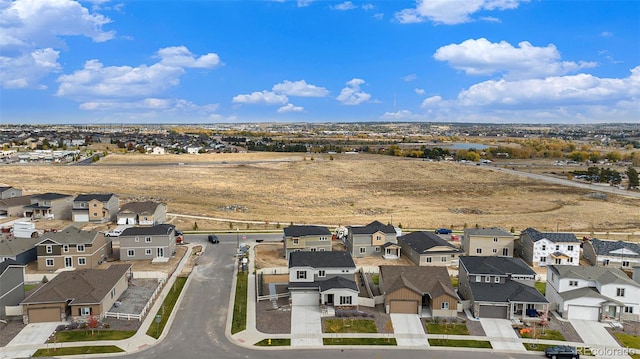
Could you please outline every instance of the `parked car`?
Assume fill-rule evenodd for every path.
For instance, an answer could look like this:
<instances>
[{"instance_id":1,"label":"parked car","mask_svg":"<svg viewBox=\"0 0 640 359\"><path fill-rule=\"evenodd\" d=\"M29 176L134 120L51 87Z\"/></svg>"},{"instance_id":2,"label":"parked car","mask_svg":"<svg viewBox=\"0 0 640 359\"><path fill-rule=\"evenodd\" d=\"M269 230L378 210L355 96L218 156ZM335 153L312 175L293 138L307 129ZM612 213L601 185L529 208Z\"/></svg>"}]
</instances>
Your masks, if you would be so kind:
<instances>
[{"instance_id":1,"label":"parked car","mask_svg":"<svg viewBox=\"0 0 640 359\"><path fill-rule=\"evenodd\" d=\"M212 234L210 235L208 235L208 240L209 242L214 244L219 243L219 240L217 236Z\"/></svg>"},{"instance_id":2,"label":"parked car","mask_svg":"<svg viewBox=\"0 0 640 359\"><path fill-rule=\"evenodd\" d=\"M556 346L545 348L545 356L549 358L555 359L566 358L578 359L580 356L578 352L576 347L563 345Z\"/></svg>"},{"instance_id":3,"label":"parked car","mask_svg":"<svg viewBox=\"0 0 640 359\"><path fill-rule=\"evenodd\" d=\"M451 234L452 232L452 230L451 229L443 228L439 228L435 230L436 235L437 234Z\"/></svg>"}]
</instances>

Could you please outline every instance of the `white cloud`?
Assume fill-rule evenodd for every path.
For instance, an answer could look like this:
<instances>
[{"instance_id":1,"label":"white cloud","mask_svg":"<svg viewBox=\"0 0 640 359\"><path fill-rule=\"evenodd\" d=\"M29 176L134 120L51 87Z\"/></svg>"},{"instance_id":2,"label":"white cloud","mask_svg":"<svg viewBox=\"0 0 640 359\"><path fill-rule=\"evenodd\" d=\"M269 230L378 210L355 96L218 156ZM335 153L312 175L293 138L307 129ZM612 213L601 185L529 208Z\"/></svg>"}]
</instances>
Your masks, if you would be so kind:
<instances>
[{"instance_id":1,"label":"white cloud","mask_svg":"<svg viewBox=\"0 0 640 359\"><path fill-rule=\"evenodd\" d=\"M294 106L293 104L289 103L281 107L276 111L279 113L299 112L305 111L304 110L304 108L299 106Z\"/></svg>"},{"instance_id":2,"label":"white cloud","mask_svg":"<svg viewBox=\"0 0 640 359\"><path fill-rule=\"evenodd\" d=\"M428 107L434 104L440 103L443 100L441 96L434 96L424 99L421 105L423 107Z\"/></svg>"},{"instance_id":3,"label":"white cloud","mask_svg":"<svg viewBox=\"0 0 640 359\"><path fill-rule=\"evenodd\" d=\"M339 101L345 105L358 105L369 100L372 96L370 94L360 90L360 86L366 83L363 79L354 78L346 83L347 87L343 88L340 93L336 98Z\"/></svg>"},{"instance_id":4,"label":"white cloud","mask_svg":"<svg viewBox=\"0 0 640 359\"><path fill-rule=\"evenodd\" d=\"M300 7L306 7L310 5L314 0L298 0L297 2L297 6Z\"/></svg>"},{"instance_id":5,"label":"white cloud","mask_svg":"<svg viewBox=\"0 0 640 359\"><path fill-rule=\"evenodd\" d=\"M158 50L157 55L161 60L160 63L170 66L188 68L213 68L220 64L220 59L218 55L214 53L209 53L196 58L185 46L178 46L174 47L169 47Z\"/></svg>"},{"instance_id":6,"label":"white cloud","mask_svg":"<svg viewBox=\"0 0 640 359\"><path fill-rule=\"evenodd\" d=\"M331 6L331 8L335 10L339 10L343 11L350 10L357 8L356 4L355 6L351 1L345 1L345 2L335 5Z\"/></svg>"},{"instance_id":7,"label":"white cloud","mask_svg":"<svg viewBox=\"0 0 640 359\"><path fill-rule=\"evenodd\" d=\"M384 14L382 13L377 13L373 15L373 19L374 18L377 20L383 20L384 16Z\"/></svg>"},{"instance_id":8,"label":"white cloud","mask_svg":"<svg viewBox=\"0 0 640 359\"><path fill-rule=\"evenodd\" d=\"M605 31L600 34L603 37L612 37L614 34L613 33L608 31Z\"/></svg>"},{"instance_id":9,"label":"white cloud","mask_svg":"<svg viewBox=\"0 0 640 359\"><path fill-rule=\"evenodd\" d=\"M406 82L411 82L416 80L417 79L417 75L415 74L410 74L408 75L407 75L402 79Z\"/></svg>"},{"instance_id":10,"label":"white cloud","mask_svg":"<svg viewBox=\"0 0 640 359\"><path fill-rule=\"evenodd\" d=\"M211 113L216 111L219 105L217 104L212 104L201 106L195 104L187 100L183 99L146 98L136 101L124 101L114 100L92 101L85 102L80 105L80 109L96 111L97 110L107 111L112 110L161 110L167 112L176 112L180 111L187 112L195 112Z\"/></svg>"},{"instance_id":11,"label":"white cloud","mask_svg":"<svg viewBox=\"0 0 640 359\"><path fill-rule=\"evenodd\" d=\"M291 96L308 97L323 97L328 96L329 92L326 88L313 85L307 84L305 80L293 81L286 80L281 83L277 84L272 87L273 92L274 92Z\"/></svg>"},{"instance_id":12,"label":"white cloud","mask_svg":"<svg viewBox=\"0 0 640 359\"><path fill-rule=\"evenodd\" d=\"M450 44L437 49L433 57L437 60L447 62L453 67L471 75L489 75L502 72L506 77L519 78L559 75L585 68L596 67L596 62L580 62L560 61L561 55L553 43L545 47L536 47L526 41L520 42L517 48L504 41L493 43L484 38L479 39L469 39L459 44Z\"/></svg>"},{"instance_id":13,"label":"white cloud","mask_svg":"<svg viewBox=\"0 0 640 359\"><path fill-rule=\"evenodd\" d=\"M527 1L525 0L466 0L462 1L440 0L418 0L415 8L403 9L395 14L395 19L402 23L410 23L423 22L428 20L438 24L445 24L450 25L463 23L472 21L470 16L479 11L484 11L514 9L518 7L520 1Z\"/></svg>"},{"instance_id":14,"label":"white cloud","mask_svg":"<svg viewBox=\"0 0 640 359\"><path fill-rule=\"evenodd\" d=\"M416 88L415 87L414 92L419 95L423 95L427 92L424 89L420 88Z\"/></svg>"},{"instance_id":15,"label":"white cloud","mask_svg":"<svg viewBox=\"0 0 640 359\"><path fill-rule=\"evenodd\" d=\"M286 95L282 95L269 91L263 91L261 92L254 92L250 94L241 94L233 97L232 102L237 103L257 104L261 103L268 104L285 104L289 101Z\"/></svg>"},{"instance_id":16,"label":"white cloud","mask_svg":"<svg viewBox=\"0 0 640 359\"><path fill-rule=\"evenodd\" d=\"M376 6L370 3L366 3L362 5L361 4L361 8L366 11L373 10L375 7Z\"/></svg>"},{"instance_id":17,"label":"white cloud","mask_svg":"<svg viewBox=\"0 0 640 359\"><path fill-rule=\"evenodd\" d=\"M37 85L38 81L49 73L60 71L61 67L58 62L59 52L50 48L34 50L32 53L22 55L15 57L8 57L0 56L0 84L5 88L30 88L46 89L45 85Z\"/></svg>"}]
</instances>

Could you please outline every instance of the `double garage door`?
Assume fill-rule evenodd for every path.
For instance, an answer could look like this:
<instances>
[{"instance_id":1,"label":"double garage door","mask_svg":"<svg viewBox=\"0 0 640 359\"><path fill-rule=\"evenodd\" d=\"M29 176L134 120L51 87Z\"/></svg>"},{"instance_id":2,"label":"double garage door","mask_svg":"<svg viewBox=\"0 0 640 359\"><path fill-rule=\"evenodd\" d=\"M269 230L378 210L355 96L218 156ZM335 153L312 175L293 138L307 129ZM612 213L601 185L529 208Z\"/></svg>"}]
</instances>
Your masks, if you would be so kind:
<instances>
[{"instance_id":1,"label":"double garage door","mask_svg":"<svg viewBox=\"0 0 640 359\"><path fill-rule=\"evenodd\" d=\"M599 318L599 307L593 307L573 305L568 305L568 319L589 320L597 321Z\"/></svg>"},{"instance_id":2,"label":"double garage door","mask_svg":"<svg viewBox=\"0 0 640 359\"><path fill-rule=\"evenodd\" d=\"M418 314L418 302L410 300L391 300L390 303L390 307L389 309L390 313Z\"/></svg>"},{"instance_id":3,"label":"double garage door","mask_svg":"<svg viewBox=\"0 0 640 359\"><path fill-rule=\"evenodd\" d=\"M479 318L497 318L508 319L508 306L500 306L484 305L480 305L479 310Z\"/></svg>"},{"instance_id":4,"label":"double garage door","mask_svg":"<svg viewBox=\"0 0 640 359\"><path fill-rule=\"evenodd\" d=\"M39 308L37 309L28 309L29 323L57 322L61 322L61 315L60 308Z\"/></svg>"}]
</instances>

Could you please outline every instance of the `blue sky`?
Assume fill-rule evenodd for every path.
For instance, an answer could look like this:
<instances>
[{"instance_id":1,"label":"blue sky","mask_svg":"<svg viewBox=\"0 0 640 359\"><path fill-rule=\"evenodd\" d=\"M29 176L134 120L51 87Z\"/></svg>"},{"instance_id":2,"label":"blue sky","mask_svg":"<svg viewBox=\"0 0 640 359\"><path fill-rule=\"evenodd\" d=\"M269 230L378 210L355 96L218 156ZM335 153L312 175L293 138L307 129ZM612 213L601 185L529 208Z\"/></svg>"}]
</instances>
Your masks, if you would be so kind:
<instances>
[{"instance_id":1,"label":"blue sky","mask_svg":"<svg viewBox=\"0 0 640 359\"><path fill-rule=\"evenodd\" d=\"M345 1L238 1L140 0L134 1L0 0L0 123L200 123L406 121L510 123L580 123L623 122L640 123L640 1L595 0L583 1L491 0Z\"/></svg>"}]
</instances>

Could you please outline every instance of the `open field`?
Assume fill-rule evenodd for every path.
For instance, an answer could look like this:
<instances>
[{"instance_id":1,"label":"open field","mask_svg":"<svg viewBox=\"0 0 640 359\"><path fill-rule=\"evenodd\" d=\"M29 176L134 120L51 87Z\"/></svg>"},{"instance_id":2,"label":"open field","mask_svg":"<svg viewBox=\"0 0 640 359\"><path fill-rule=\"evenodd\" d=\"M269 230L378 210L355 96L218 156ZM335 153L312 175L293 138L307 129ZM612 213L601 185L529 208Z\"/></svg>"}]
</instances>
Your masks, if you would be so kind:
<instances>
[{"instance_id":1,"label":"open field","mask_svg":"<svg viewBox=\"0 0 640 359\"><path fill-rule=\"evenodd\" d=\"M551 231L640 232L640 212L637 200L609 195L605 200L588 197L586 190L538 182L497 171L488 171L454 163L431 162L379 155L334 155L278 153L239 153L229 154L152 156L138 154L110 155L92 166L7 165L2 167L2 183L22 188L28 193L53 191L66 193L111 192L119 194L122 202L135 199L150 199L166 201L170 212L202 216L267 222L321 224L330 226L368 223L376 219L409 228L453 227L458 230L478 225L482 227L495 226L518 230L528 227ZM199 229L229 228L228 222L217 226L211 222L198 221Z\"/></svg>"}]
</instances>

